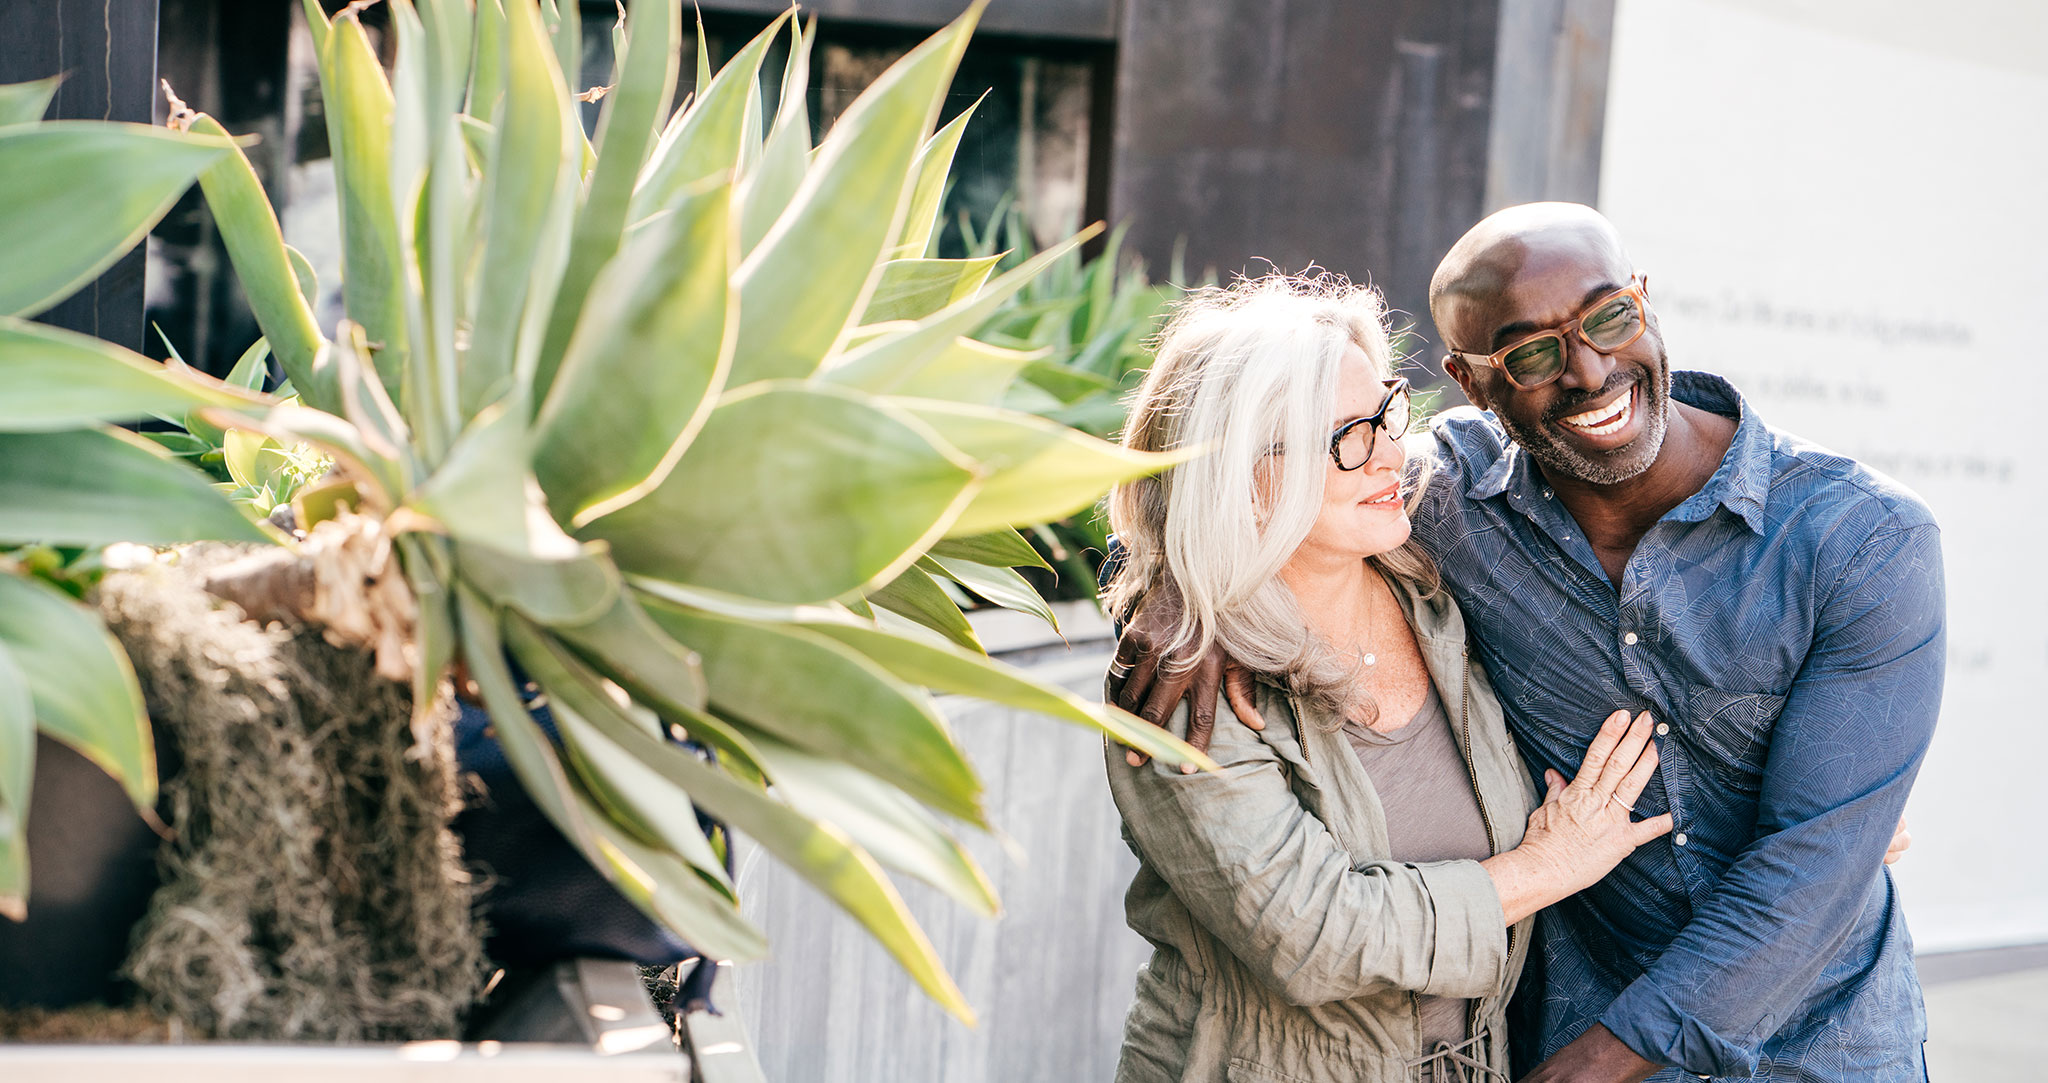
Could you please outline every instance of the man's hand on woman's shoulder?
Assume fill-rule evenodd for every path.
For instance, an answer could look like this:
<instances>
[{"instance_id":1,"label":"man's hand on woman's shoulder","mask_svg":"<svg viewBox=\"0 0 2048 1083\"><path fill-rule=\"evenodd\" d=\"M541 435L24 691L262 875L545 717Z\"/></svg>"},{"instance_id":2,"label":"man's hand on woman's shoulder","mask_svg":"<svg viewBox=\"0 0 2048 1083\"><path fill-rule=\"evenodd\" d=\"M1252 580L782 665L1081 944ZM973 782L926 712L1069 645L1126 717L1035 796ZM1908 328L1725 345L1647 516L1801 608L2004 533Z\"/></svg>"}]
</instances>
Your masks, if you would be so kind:
<instances>
[{"instance_id":1,"label":"man's hand on woman's shoulder","mask_svg":"<svg viewBox=\"0 0 2048 1083\"><path fill-rule=\"evenodd\" d=\"M1183 698L1189 701L1189 721L1185 742L1206 753L1213 733L1219 692L1227 699L1233 713L1251 729L1262 729L1265 723L1252 702L1252 675L1214 646L1200 659L1169 658L1160 645L1169 641L1180 617L1178 597L1169 590L1156 590L1148 597L1121 632L1111 670L1115 683L1114 704L1163 729ZM1141 767L1149 758L1135 749L1126 749L1126 763Z\"/></svg>"}]
</instances>

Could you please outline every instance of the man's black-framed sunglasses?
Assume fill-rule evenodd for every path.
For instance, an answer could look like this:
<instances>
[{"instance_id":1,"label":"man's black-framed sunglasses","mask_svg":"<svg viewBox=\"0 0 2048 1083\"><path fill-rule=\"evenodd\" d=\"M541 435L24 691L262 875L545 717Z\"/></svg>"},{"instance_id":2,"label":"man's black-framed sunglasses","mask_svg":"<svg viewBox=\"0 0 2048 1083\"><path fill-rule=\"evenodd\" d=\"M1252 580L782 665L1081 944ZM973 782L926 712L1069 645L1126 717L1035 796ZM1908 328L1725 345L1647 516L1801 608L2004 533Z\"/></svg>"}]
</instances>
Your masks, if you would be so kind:
<instances>
[{"instance_id":1,"label":"man's black-framed sunglasses","mask_svg":"<svg viewBox=\"0 0 2048 1083\"><path fill-rule=\"evenodd\" d=\"M1373 413L1344 423L1332 433L1329 445L1330 456L1340 470L1353 471L1360 469L1369 462L1375 449L1378 436L1383 433L1396 441L1406 435L1412 417L1410 385L1406 378L1396 378L1383 381L1388 393L1379 408Z\"/></svg>"}]
</instances>

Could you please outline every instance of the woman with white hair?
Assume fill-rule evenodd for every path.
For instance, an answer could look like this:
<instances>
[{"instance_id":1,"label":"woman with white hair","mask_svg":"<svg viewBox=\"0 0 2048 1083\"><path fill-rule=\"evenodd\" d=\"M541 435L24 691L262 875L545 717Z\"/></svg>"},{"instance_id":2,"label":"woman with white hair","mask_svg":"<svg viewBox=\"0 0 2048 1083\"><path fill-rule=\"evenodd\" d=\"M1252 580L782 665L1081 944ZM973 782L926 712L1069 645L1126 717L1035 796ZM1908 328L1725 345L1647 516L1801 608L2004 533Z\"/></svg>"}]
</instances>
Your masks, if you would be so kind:
<instances>
[{"instance_id":1,"label":"woman with white hair","mask_svg":"<svg viewBox=\"0 0 2048 1083\"><path fill-rule=\"evenodd\" d=\"M1596 881L1637 846L1671 829L1669 815L1633 822L1629 809L1657 767L1648 717L1610 716L1570 783L1551 771L1539 804L1485 673L1467 656L1463 620L1426 557L1409 543L1401 444L1410 412L1407 382L1393 377L1391 349L1377 295L1339 280L1274 276L1195 294L1177 310L1131 411L1124 444L1150 452L1202 447L1208 453L1114 491L1109 508L1124 560L1105 597L1112 613L1127 615L1152 596L1172 595L1180 623L1154 657L1199 658L1214 645L1258 674L1253 703L1220 707L1209 747L1217 772L1131 766L1110 746L1110 784L1140 869L1126 897L1128 922L1156 947L1138 981L1117 1076L1119 1082L1508 1079L1502 1014L1519 974L1534 912ZM1172 725L1186 735L1185 706Z\"/></svg>"}]
</instances>

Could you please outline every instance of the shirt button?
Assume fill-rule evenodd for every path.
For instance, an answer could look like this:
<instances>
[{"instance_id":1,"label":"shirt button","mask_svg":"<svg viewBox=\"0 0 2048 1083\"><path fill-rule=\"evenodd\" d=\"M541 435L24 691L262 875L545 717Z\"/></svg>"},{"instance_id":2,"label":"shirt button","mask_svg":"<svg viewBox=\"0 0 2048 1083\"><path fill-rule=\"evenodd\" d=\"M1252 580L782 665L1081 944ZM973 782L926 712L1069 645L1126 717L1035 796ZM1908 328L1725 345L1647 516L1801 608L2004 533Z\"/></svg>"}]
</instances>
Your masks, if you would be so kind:
<instances>
[{"instance_id":1,"label":"shirt button","mask_svg":"<svg viewBox=\"0 0 2048 1083\"><path fill-rule=\"evenodd\" d=\"M1547 500L1552 499L1553 497L1553 491L1547 488L1542 491L1542 497Z\"/></svg>"},{"instance_id":2,"label":"shirt button","mask_svg":"<svg viewBox=\"0 0 2048 1083\"><path fill-rule=\"evenodd\" d=\"M1681 832L1676 834L1673 840L1676 846L1683 847L1687 845L1688 841L1687 833Z\"/></svg>"},{"instance_id":3,"label":"shirt button","mask_svg":"<svg viewBox=\"0 0 2048 1083\"><path fill-rule=\"evenodd\" d=\"M1624 644L1632 646L1638 644L1638 637L1636 633L1630 632L1624 635L1623 640Z\"/></svg>"},{"instance_id":4,"label":"shirt button","mask_svg":"<svg viewBox=\"0 0 2048 1083\"><path fill-rule=\"evenodd\" d=\"M1669 731L1669 727L1668 723L1658 723L1656 727L1656 733L1660 736L1668 735Z\"/></svg>"}]
</instances>

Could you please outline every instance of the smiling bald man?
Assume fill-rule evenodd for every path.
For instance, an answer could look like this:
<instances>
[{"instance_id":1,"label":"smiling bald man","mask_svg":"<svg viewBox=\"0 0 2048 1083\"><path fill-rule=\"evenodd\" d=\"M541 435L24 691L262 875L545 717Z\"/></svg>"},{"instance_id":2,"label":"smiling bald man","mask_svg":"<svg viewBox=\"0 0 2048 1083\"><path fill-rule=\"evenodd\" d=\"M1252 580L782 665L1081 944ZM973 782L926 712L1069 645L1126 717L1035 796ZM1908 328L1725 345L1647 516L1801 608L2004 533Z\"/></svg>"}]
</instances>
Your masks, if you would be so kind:
<instances>
[{"instance_id":1,"label":"smiling bald man","mask_svg":"<svg viewBox=\"0 0 2048 1083\"><path fill-rule=\"evenodd\" d=\"M1924 1080L1925 1022L1906 923L1882 857L1934 729L1944 670L1944 594L1938 530L1926 507L1903 487L1863 466L1766 425L1728 382L1703 372L1672 372L1649 293L1610 222L1587 206L1545 202L1511 208L1483 220L1449 251L1431 285L1431 314L1452 350L1444 365L1478 409L1452 410L1434 425L1439 475L1415 512L1414 527L1464 611L1530 771L1570 770L1600 710L1649 710L1659 721L1660 772L1635 811L1674 814L1674 832L1639 849L1596 886L1544 913L1512 1033L1534 1080L1625 1080L1699 1076L1810 1081Z\"/></svg>"}]
</instances>

